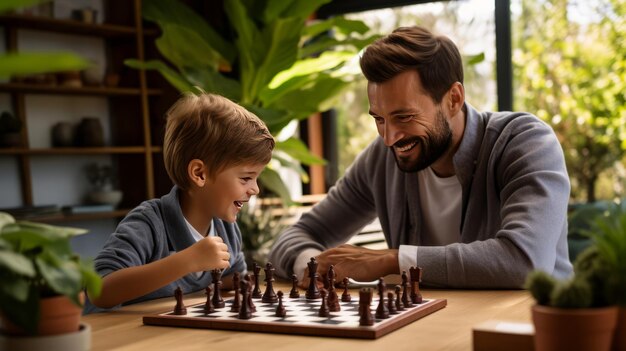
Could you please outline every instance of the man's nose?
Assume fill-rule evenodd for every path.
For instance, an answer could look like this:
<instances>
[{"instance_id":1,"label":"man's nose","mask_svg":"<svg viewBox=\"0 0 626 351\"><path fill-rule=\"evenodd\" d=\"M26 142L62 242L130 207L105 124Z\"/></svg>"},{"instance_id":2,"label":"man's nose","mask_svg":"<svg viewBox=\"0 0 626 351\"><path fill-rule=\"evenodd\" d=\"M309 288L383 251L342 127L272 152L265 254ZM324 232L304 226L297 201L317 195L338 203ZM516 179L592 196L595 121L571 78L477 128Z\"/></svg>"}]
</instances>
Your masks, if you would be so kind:
<instances>
[{"instance_id":1,"label":"man's nose","mask_svg":"<svg viewBox=\"0 0 626 351\"><path fill-rule=\"evenodd\" d=\"M395 127L390 123L385 123L383 127L382 128L382 135L384 142L387 147L389 147L393 146L396 142L402 138L402 135L401 130Z\"/></svg>"}]
</instances>

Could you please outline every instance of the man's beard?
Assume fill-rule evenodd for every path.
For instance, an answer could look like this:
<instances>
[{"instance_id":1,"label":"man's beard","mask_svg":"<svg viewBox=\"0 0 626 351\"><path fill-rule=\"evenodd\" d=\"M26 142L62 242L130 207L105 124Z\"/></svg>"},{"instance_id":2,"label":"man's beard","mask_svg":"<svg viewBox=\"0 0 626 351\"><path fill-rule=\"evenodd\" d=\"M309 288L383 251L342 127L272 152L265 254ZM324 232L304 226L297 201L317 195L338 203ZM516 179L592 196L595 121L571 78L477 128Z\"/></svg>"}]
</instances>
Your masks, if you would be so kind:
<instances>
[{"instance_id":1,"label":"man's beard","mask_svg":"<svg viewBox=\"0 0 626 351\"><path fill-rule=\"evenodd\" d=\"M412 151L415 152L415 148L419 148L419 154L415 160L409 157L399 157L393 148L397 166L404 172L412 173L420 171L430 166L446 152L452 143L452 131L440 107L437 112L434 130L426 132L427 137L414 137L397 142L394 146L402 146L410 144L417 140L417 143Z\"/></svg>"}]
</instances>

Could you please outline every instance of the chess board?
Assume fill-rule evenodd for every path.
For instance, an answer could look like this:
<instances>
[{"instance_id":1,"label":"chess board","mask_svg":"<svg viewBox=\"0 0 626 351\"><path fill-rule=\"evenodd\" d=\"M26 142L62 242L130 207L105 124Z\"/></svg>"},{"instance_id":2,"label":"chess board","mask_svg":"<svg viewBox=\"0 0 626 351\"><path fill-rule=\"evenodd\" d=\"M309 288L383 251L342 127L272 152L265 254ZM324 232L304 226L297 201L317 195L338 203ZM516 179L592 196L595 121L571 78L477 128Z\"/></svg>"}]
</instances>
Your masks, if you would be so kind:
<instances>
[{"instance_id":1,"label":"chess board","mask_svg":"<svg viewBox=\"0 0 626 351\"><path fill-rule=\"evenodd\" d=\"M233 299L226 300L226 306L210 314L204 314L204 302L187 307L187 315L174 315L171 311L143 317L143 324L152 325L245 331L323 336L372 339L378 338L443 308L448 304L446 299L424 299L423 303L400 311L386 319L376 319L373 326L359 326L359 301L353 297L351 302L340 302L341 312L330 312L330 317L319 317L318 313L321 300L308 300L303 296L297 299L285 298L283 304L287 310L287 314L284 318L275 316L277 303L263 303L255 298L256 311L251 319L239 319L236 312L229 312ZM374 315L378 304L378 299L374 298L371 305L372 315Z\"/></svg>"}]
</instances>

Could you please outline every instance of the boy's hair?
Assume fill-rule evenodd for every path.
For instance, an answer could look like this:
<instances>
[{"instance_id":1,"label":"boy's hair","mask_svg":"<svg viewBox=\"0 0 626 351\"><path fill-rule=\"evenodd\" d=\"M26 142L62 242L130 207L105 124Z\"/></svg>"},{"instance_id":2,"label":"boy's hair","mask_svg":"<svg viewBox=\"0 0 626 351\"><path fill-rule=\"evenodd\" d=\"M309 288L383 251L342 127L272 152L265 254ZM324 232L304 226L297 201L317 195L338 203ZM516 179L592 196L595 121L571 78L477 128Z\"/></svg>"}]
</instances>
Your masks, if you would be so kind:
<instances>
[{"instance_id":1,"label":"boy's hair","mask_svg":"<svg viewBox=\"0 0 626 351\"><path fill-rule=\"evenodd\" d=\"M425 28L417 26L410 27L399 27L390 34L377 40L367 48L360 59L360 66L367 80L371 82L380 83L387 81L399 74L412 69L417 71L424 89L435 102L439 103L452 84L456 82L463 84L463 69L461 56L455 44L448 38L444 36L436 36Z\"/></svg>"},{"instance_id":2,"label":"boy's hair","mask_svg":"<svg viewBox=\"0 0 626 351\"><path fill-rule=\"evenodd\" d=\"M183 189L189 189L190 181L187 170L189 162L194 159L201 159L207 167L210 177L214 177L218 173L228 167L244 164L266 164L270 161L275 142L264 123L255 115L239 105L222 96L206 93L196 95L189 93L180 98L167 112L163 152L166 171L173 182Z\"/></svg>"}]
</instances>

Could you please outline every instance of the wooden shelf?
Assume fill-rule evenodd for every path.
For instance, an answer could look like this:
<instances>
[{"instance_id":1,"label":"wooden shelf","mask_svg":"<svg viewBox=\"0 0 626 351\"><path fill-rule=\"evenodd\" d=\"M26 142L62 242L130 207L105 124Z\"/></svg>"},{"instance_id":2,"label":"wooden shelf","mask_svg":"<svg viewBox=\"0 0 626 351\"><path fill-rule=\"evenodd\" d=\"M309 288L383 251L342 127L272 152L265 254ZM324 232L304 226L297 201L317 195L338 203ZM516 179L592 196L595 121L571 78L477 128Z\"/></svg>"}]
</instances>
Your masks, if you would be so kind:
<instances>
[{"instance_id":1,"label":"wooden shelf","mask_svg":"<svg viewBox=\"0 0 626 351\"><path fill-rule=\"evenodd\" d=\"M92 87L87 86L83 87L70 87L51 85L42 85L23 83L0 83L0 92L17 93L40 94L65 95L86 95L117 96L123 95L134 96L139 96L141 92L140 88L114 87L104 87L100 86ZM148 89L147 91L149 95L159 95L163 92L157 89Z\"/></svg>"},{"instance_id":2,"label":"wooden shelf","mask_svg":"<svg viewBox=\"0 0 626 351\"><path fill-rule=\"evenodd\" d=\"M82 221L123 217L131 210L129 209L120 209L115 211L105 212L82 213L80 214L66 214L61 212L57 214L45 215L33 217L23 218L25 220L37 222L43 222L47 223L56 222Z\"/></svg>"},{"instance_id":3,"label":"wooden shelf","mask_svg":"<svg viewBox=\"0 0 626 351\"><path fill-rule=\"evenodd\" d=\"M132 39L136 34L136 29L132 26L128 26L109 24L90 24L74 20L58 19L35 16L13 15L2 15L0 18L0 26L11 26L26 29L41 30L76 35L110 37L128 37Z\"/></svg>"},{"instance_id":4,"label":"wooden shelf","mask_svg":"<svg viewBox=\"0 0 626 351\"><path fill-rule=\"evenodd\" d=\"M0 155L80 155L103 154L141 154L145 153L146 148L141 146L126 146L124 147L70 147L48 148L0 148Z\"/></svg>"}]
</instances>

